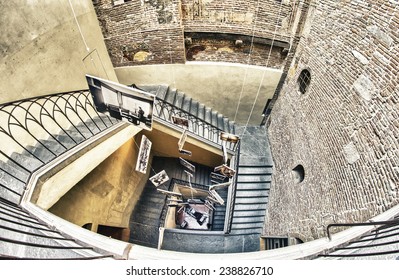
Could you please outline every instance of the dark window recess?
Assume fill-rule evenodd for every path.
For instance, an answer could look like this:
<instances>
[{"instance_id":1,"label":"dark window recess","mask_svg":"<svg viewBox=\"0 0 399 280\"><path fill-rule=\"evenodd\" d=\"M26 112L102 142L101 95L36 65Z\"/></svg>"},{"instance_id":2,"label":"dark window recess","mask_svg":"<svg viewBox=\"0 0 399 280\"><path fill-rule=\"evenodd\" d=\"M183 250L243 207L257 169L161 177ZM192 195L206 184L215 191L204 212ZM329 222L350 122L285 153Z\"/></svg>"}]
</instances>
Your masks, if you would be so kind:
<instances>
[{"instance_id":1,"label":"dark window recess","mask_svg":"<svg viewBox=\"0 0 399 280\"><path fill-rule=\"evenodd\" d=\"M299 90L302 94L305 94L311 81L311 75L309 71L305 69L300 73L298 80Z\"/></svg>"},{"instance_id":2,"label":"dark window recess","mask_svg":"<svg viewBox=\"0 0 399 280\"><path fill-rule=\"evenodd\" d=\"M295 180L297 183L301 183L304 179L305 178L305 174L304 167L302 165L298 165L292 170L295 178Z\"/></svg>"},{"instance_id":3,"label":"dark window recess","mask_svg":"<svg viewBox=\"0 0 399 280\"><path fill-rule=\"evenodd\" d=\"M115 5L120 5L127 2L131 2L133 0L114 0L113 3Z\"/></svg>"},{"instance_id":4,"label":"dark window recess","mask_svg":"<svg viewBox=\"0 0 399 280\"><path fill-rule=\"evenodd\" d=\"M82 227L88 230L91 230L93 225L92 223L88 223L82 226Z\"/></svg>"},{"instance_id":5,"label":"dark window recess","mask_svg":"<svg viewBox=\"0 0 399 280\"><path fill-rule=\"evenodd\" d=\"M276 249L284 247L286 247L289 245L287 237L268 237L264 238L265 245L265 249L268 250Z\"/></svg>"}]
</instances>

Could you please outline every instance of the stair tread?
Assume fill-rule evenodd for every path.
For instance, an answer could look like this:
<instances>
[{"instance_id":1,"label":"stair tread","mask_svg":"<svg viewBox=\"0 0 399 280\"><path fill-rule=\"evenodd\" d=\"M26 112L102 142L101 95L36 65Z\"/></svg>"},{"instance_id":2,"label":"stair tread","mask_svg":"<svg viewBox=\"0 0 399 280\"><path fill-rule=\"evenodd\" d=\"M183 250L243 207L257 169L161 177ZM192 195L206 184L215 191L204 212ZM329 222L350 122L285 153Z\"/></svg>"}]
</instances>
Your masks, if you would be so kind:
<instances>
[{"instance_id":1,"label":"stair tread","mask_svg":"<svg viewBox=\"0 0 399 280\"><path fill-rule=\"evenodd\" d=\"M173 89L169 87L166 95L164 100L169 103L171 104L175 104L174 103L176 96L177 90L175 89Z\"/></svg>"},{"instance_id":2,"label":"stair tread","mask_svg":"<svg viewBox=\"0 0 399 280\"><path fill-rule=\"evenodd\" d=\"M185 99L185 94L181 92L177 91L177 94L175 99L174 104L176 107L181 108L183 103L184 97Z\"/></svg>"}]
</instances>

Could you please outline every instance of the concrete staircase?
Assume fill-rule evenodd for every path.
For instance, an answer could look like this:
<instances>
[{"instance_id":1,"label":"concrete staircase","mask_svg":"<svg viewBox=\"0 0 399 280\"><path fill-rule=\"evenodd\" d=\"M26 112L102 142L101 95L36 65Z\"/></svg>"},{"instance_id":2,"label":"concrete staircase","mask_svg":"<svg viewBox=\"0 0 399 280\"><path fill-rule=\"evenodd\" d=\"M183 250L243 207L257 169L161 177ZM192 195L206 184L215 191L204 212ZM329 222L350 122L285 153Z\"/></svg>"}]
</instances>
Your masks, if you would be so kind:
<instances>
[{"instance_id":1,"label":"concrete staircase","mask_svg":"<svg viewBox=\"0 0 399 280\"><path fill-rule=\"evenodd\" d=\"M358 239L350 242L344 246L338 248L334 248L331 252L318 256L316 259L321 260L334 260L338 259L349 260L399 260L399 216L397 216L390 222L394 222L389 225L375 226L375 229L369 233L362 236Z\"/></svg>"},{"instance_id":2,"label":"concrete staircase","mask_svg":"<svg viewBox=\"0 0 399 280\"><path fill-rule=\"evenodd\" d=\"M39 259L43 260L50 259L86 259L107 258L111 259L113 256L105 255L95 252L94 248L80 245L73 239L65 237L58 232L52 229L35 218L31 217L27 212L20 207L12 204L0 197L0 259Z\"/></svg>"},{"instance_id":3,"label":"concrete staircase","mask_svg":"<svg viewBox=\"0 0 399 280\"><path fill-rule=\"evenodd\" d=\"M240 164L239 169L239 173L237 179L237 186L234 212L232 222L232 233L261 233L263 227L265 212L267 205L271 180L271 165L261 165L254 163L249 163L247 164Z\"/></svg>"},{"instance_id":4,"label":"concrete staircase","mask_svg":"<svg viewBox=\"0 0 399 280\"><path fill-rule=\"evenodd\" d=\"M199 136L217 143L221 143L218 132L209 130L206 124L209 124L222 131L234 134L235 132L235 124L226 117L211 108L207 107L180 91L165 85L140 85L138 88L151 93L155 94L158 100L155 105L154 114L157 117L168 122L172 122L172 115L179 115L189 118L189 131ZM169 109L162 108L159 99L172 106Z\"/></svg>"},{"instance_id":5,"label":"concrete staircase","mask_svg":"<svg viewBox=\"0 0 399 280\"><path fill-rule=\"evenodd\" d=\"M165 202L165 195L158 192L153 184L149 181L148 181L130 217L130 225L131 233L129 242L149 247L156 248L158 244L159 232L159 224ZM180 164L178 159L165 157L154 157L152 163L152 168L157 172L165 170L169 177L183 180L187 179L182 167ZM208 167L194 163L196 170L195 175L191 182L195 184L207 185L211 184L209 175L213 169ZM216 206L213 226L213 230L223 230L225 215L225 206ZM227 199L227 191L217 190L223 199ZM164 190L169 186L170 181L165 184ZM150 177L155 174L154 171L151 171Z\"/></svg>"},{"instance_id":6,"label":"concrete staircase","mask_svg":"<svg viewBox=\"0 0 399 280\"><path fill-rule=\"evenodd\" d=\"M13 203L18 204L23 193L27 182L31 173L54 159L58 156L80 143L96 134L117 122L117 120L111 120L107 117L99 117L97 116L61 131L57 134L49 136L47 139L42 139L34 145L27 145L22 153L13 152L5 159L0 161L0 197Z\"/></svg>"},{"instance_id":7,"label":"concrete staircase","mask_svg":"<svg viewBox=\"0 0 399 280\"><path fill-rule=\"evenodd\" d=\"M261 234L263 227L265 213L267 205L271 182L272 168L272 161L267 139L266 132L263 127L248 127L241 139L241 143L238 169L236 194L234 204L234 209L232 221L231 234ZM243 127L238 127L237 132L241 135L244 129Z\"/></svg>"}]
</instances>

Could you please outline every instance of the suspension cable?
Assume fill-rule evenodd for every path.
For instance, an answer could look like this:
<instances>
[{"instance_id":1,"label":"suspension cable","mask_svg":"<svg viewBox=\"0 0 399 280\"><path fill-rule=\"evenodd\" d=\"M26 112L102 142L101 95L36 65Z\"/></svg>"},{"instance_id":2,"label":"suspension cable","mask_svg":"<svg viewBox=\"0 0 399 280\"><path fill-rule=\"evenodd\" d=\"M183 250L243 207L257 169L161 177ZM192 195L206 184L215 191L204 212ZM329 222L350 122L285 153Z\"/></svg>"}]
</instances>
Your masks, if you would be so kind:
<instances>
[{"instance_id":1,"label":"suspension cable","mask_svg":"<svg viewBox=\"0 0 399 280\"><path fill-rule=\"evenodd\" d=\"M104 72L107 78L109 79L107 71L106 71L102 60L99 54L98 53L97 49L95 49L92 51L90 51L90 49L88 45L84 35L82 31L78 20L73 6L71 2L71 0L68 0L74 18L79 32L86 50L88 54L82 61L89 56L92 63L98 74L96 75L99 75L99 70L96 64L93 59L92 54L95 50L102 66ZM85 67L87 71L86 64L85 66Z\"/></svg>"},{"instance_id":2,"label":"suspension cable","mask_svg":"<svg viewBox=\"0 0 399 280\"><path fill-rule=\"evenodd\" d=\"M281 1L279 10L275 26L275 28L272 41L267 59L265 68L263 72L261 80L258 88L257 93L255 98L249 115L245 127L244 125L244 129L241 135L240 136L241 139L244 135L248 126L250 119L253 113L254 109L255 106L260 93L260 92L265 76L269 62L274 43L276 36L278 25L279 19L280 21L280 16L282 8L283 1Z\"/></svg>"},{"instance_id":3,"label":"suspension cable","mask_svg":"<svg viewBox=\"0 0 399 280\"><path fill-rule=\"evenodd\" d=\"M245 73L242 85L238 102L233 122L235 122L237 117L238 112L242 97L248 74L248 70L251 59L251 57L253 49L253 45L255 33L257 19L259 10L260 2L259 0L257 2L257 6L255 11L255 15L254 22L252 28L252 35L250 49L247 60L246 65Z\"/></svg>"}]
</instances>

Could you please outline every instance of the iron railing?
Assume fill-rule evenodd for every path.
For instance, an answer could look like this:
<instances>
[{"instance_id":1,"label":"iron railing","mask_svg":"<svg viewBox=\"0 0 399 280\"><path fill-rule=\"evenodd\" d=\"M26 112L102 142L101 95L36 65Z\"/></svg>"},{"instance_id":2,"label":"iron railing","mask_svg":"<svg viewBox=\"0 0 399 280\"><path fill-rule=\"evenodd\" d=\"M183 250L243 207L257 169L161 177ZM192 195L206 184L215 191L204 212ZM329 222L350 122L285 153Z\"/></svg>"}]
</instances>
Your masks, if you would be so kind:
<instances>
[{"instance_id":1,"label":"iron railing","mask_svg":"<svg viewBox=\"0 0 399 280\"><path fill-rule=\"evenodd\" d=\"M209 141L218 145L222 145L223 142L220 138L220 134L223 130L219 128L215 125L207 121L168 102L164 100L160 99L155 100L154 108L155 116L167 122L176 126L173 122L172 116L177 116L188 120L188 131L199 137ZM234 150L235 144L231 143L227 143L226 147L230 150Z\"/></svg>"},{"instance_id":2,"label":"iron railing","mask_svg":"<svg viewBox=\"0 0 399 280\"><path fill-rule=\"evenodd\" d=\"M240 151L241 141L238 141L237 145L236 143L236 148L234 158L234 165L233 169L235 170L235 173L231 180L232 180L231 187L230 191L231 193L228 198L230 203L228 208L226 208L225 232L225 233L229 233L231 231L233 216L234 211L235 207L235 201L237 185L237 181L239 165L239 161Z\"/></svg>"},{"instance_id":3,"label":"iron railing","mask_svg":"<svg viewBox=\"0 0 399 280\"><path fill-rule=\"evenodd\" d=\"M2 142L0 148L0 188L12 197L11 202L18 204L23 194L23 189L15 187L15 185L26 185L32 173L84 141L114 125L120 121L97 112L93 104L89 90L78 90L80 91L67 92L54 94L15 101L0 105L0 130Z\"/></svg>"},{"instance_id":4,"label":"iron railing","mask_svg":"<svg viewBox=\"0 0 399 280\"><path fill-rule=\"evenodd\" d=\"M339 223L329 224L326 229L328 238L331 240L330 228L334 227L371 226L380 226L372 231L368 234L362 236L357 240L349 242L345 247L335 248L331 252L323 254L319 254L318 257L332 257L345 258L366 257L386 255L399 253L399 249L397 247L393 249L389 247L390 245L399 244L399 239L385 241L383 240L398 236L399 226L399 217L396 217L392 220L372 222L374 221L360 223ZM359 250L368 249L366 248L374 248L370 251L356 251ZM339 253L350 249L353 252L343 253ZM376 248L382 248L381 250L377 250ZM379 240L379 242L375 243L373 242ZM365 243L367 244L360 244Z\"/></svg>"}]
</instances>

